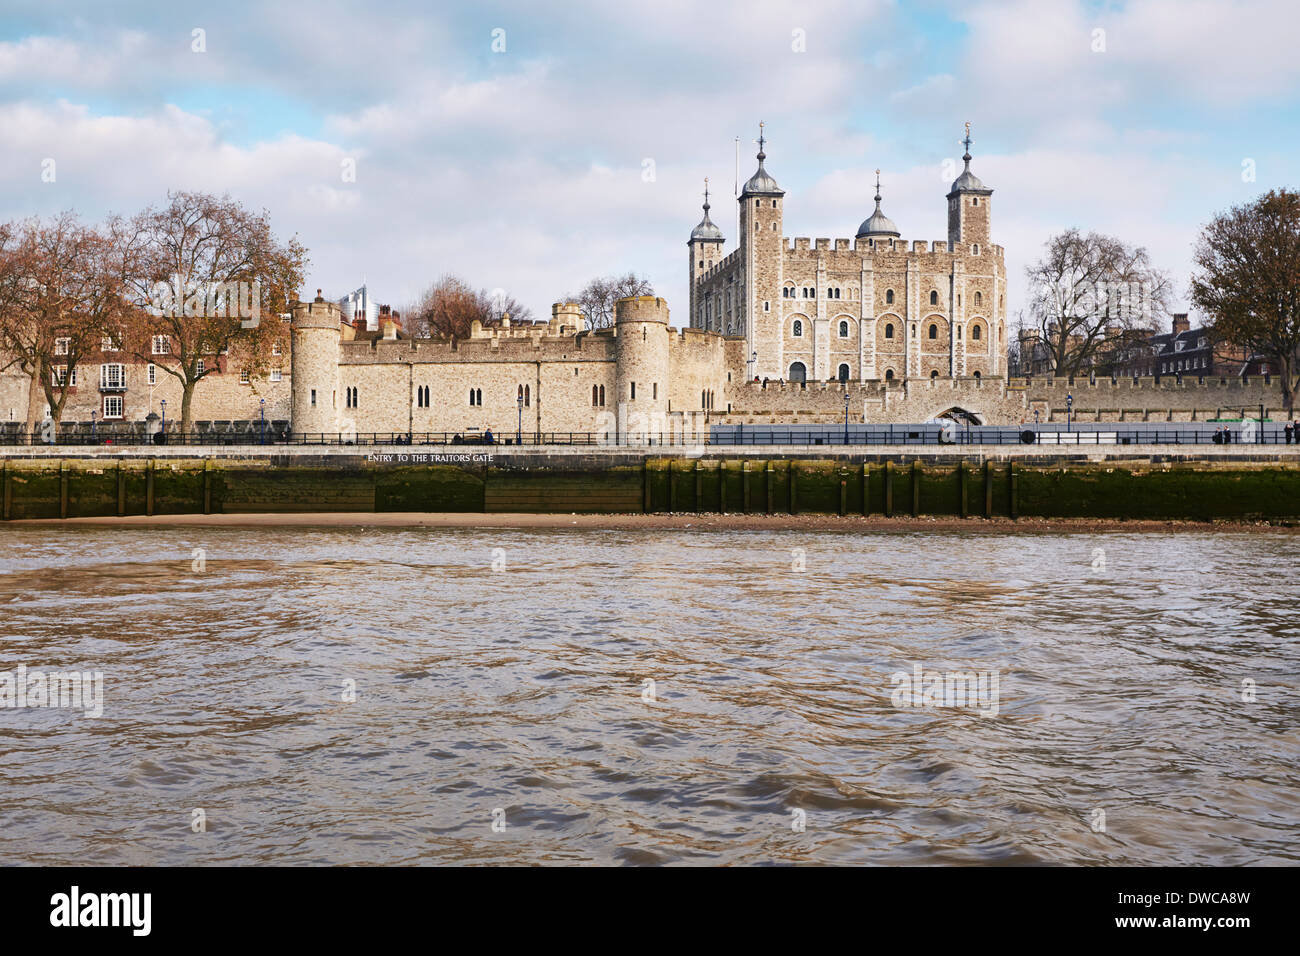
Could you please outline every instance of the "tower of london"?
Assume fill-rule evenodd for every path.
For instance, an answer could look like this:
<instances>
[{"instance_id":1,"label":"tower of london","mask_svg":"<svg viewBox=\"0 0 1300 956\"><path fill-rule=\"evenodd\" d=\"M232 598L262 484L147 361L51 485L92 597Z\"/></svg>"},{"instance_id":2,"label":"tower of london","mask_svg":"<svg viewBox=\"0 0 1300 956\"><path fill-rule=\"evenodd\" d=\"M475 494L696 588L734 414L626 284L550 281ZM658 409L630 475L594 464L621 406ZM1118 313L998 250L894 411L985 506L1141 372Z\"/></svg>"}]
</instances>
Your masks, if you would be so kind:
<instances>
[{"instance_id":1,"label":"tower of london","mask_svg":"<svg viewBox=\"0 0 1300 956\"><path fill-rule=\"evenodd\" d=\"M937 241L905 240L894 222L883 212L878 169L874 211L860 225L853 239L787 238L784 233L785 192L765 167L764 136L760 133L757 171L746 181L739 195L739 238L735 249L724 256L724 233L711 221L706 191L703 218L689 238L690 326L744 339L745 379L858 382L995 376L1004 374L1006 338L1006 277L1003 249L991 241L992 191L971 171L970 136L967 124L963 170L947 195L947 239Z\"/></svg>"}]
</instances>

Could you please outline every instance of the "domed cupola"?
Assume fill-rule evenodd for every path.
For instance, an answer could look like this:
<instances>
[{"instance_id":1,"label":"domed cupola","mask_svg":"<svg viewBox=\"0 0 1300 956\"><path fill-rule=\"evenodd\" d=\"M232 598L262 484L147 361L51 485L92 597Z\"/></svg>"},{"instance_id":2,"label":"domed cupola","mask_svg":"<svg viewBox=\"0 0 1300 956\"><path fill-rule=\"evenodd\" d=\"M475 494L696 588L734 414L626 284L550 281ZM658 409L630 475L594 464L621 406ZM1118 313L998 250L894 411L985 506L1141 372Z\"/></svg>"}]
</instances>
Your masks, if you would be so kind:
<instances>
[{"instance_id":1,"label":"domed cupola","mask_svg":"<svg viewBox=\"0 0 1300 956\"><path fill-rule=\"evenodd\" d=\"M961 175L953 182L949 198L960 193L975 193L981 195L992 195L992 190L984 185L982 181L969 169L972 158L969 150L971 143L969 121L966 125L966 134L963 142L965 146L965 152L963 156L964 169Z\"/></svg>"},{"instance_id":2,"label":"domed cupola","mask_svg":"<svg viewBox=\"0 0 1300 956\"><path fill-rule=\"evenodd\" d=\"M689 242L701 241L716 242L724 242L724 237L719 227L710 220L709 211L711 207L708 198L708 181L706 177L703 210L704 215L700 223L692 230Z\"/></svg>"},{"instance_id":3,"label":"domed cupola","mask_svg":"<svg viewBox=\"0 0 1300 956\"><path fill-rule=\"evenodd\" d=\"M766 157L764 150L765 139L762 130L764 124L760 123L759 151L757 155L758 163L758 168L754 175L745 183L741 193L741 198L756 196L784 196L784 192L764 168L764 161Z\"/></svg>"},{"instance_id":4,"label":"domed cupola","mask_svg":"<svg viewBox=\"0 0 1300 956\"><path fill-rule=\"evenodd\" d=\"M856 238L900 238L900 233L892 220L884 214L881 208L880 179L880 170L877 169L875 208L874 213L860 225Z\"/></svg>"}]
</instances>

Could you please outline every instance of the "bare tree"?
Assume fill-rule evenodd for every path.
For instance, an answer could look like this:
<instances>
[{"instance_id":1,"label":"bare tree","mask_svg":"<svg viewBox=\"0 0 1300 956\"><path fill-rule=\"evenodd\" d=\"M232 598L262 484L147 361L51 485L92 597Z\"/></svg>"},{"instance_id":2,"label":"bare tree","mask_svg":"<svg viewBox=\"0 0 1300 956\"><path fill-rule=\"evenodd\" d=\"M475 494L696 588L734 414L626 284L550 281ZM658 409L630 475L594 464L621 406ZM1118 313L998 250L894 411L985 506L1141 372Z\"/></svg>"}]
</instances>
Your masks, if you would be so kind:
<instances>
[{"instance_id":1,"label":"bare tree","mask_svg":"<svg viewBox=\"0 0 1300 956\"><path fill-rule=\"evenodd\" d=\"M1083 234L1072 228L1048 240L1044 257L1026 269L1031 288L1026 329L1037 350L1042 350L1047 370L1058 376L1070 376L1105 365L1111 353L1130 341L1134 332L1153 330L1155 315L1169 311L1171 287L1167 274L1153 267L1147 249L1127 245L1117 238L1091 233Z\"/></svg>"},{"instance_id":2,"label":"bare tree","mask_svg":"<svg viewBox=\"0 0 1300 956\"><path fill-rule=\"evenodd\" d=\"M1300 192L1274 189L1253 202L1235 208L1214 218L1205 228L1194 251L1195 270L1191 282L1192 299L1211 319L1215 338L1248 348L1276 362L1281 372L1283 400L1289 418L1294 412L1297 377L1297 352L1300 348Z\"/></svg>"},{"instance_id":3,"label":"bare tree","mask_svg":"<svg viewBox=\"0 0 1300 956\"><path fill-rule=\"evenodd\" d=\"M33 431L40 397L48 405L53 426L57 429L72 388L78 384L79 371L85 360L100 349L104 337L113 336L129 311L122 247L111 225L102 231L82 224L73 212L65 212L46 223L34 218L18 226L5 226L0 237L0 347L9 357L11 366L16 366L31 377L26 431Z\"/></svg>"},{"instance_id":4,"label":"bare tree","mask_svg":"<svg viewBox=\"0 0 1300 956\"><path fill-rule=\"evenodd\" d=\"M410 332L417 337L439 337L453 339L469 338L473 322L477 320L485 326L499 322L507 315L512 322L530 322L535 319L531 309L503 289L487 290L475 290L468 282L453 274L444 274L424 291L413 305L407 306L406 313L410 318Z\"/></svg>"},{"instance_id":5,"label":"bare tree","mask_svg":"<svg viewBox=\"0 0 1300 956\"><path fill-rule=\"evenodd\" d=\"M612 327L615 319L615 304L618 299L631 296L654 295L654 289L648 280L630 272L621 276L611 276L595 278L586 285L580 294L566 296L564 300L580 304L588 329L599 329Z\"/></svg>"},{"instance_id":6,"label":"bare tree","mask_svg":"<svg viewBox=\"0 0 1300 956\"><path fill-rule=\"evenodd\" d=\"M177 379L182 385L181 430L188 433L192 426L191 406L194 388L201 379L217 370L222 355L251 376L263 376L269 365L270 342L281 334L279 315L289 310L290 297L300 288L308 253L295 237L282 244L272 234L267 212L253 213L229 197L190 192L170 193L165 208L144 210L131 223L128 245L136 310L128 335L136 359L154 364Z\"/></svg>"}]
</instances>

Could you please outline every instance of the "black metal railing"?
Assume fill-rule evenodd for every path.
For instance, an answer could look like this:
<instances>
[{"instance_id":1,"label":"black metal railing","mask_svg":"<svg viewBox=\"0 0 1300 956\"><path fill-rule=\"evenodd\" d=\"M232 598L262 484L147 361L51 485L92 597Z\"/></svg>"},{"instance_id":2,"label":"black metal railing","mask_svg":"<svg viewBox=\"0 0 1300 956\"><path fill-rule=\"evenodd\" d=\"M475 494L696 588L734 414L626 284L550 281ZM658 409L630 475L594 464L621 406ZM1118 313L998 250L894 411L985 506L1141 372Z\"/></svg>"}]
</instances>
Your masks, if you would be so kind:
<instances>
[{"instance_id":1,"label":"black metal railing","mask_svg":"<svg viewBox=\"0 0 1300 956\"><path fill-rule=\"evenodd\" d=\"M532 432L497 434L453 432L374 432L302 433L285 431L189 432L170 431L152 435L132 431L110 432L66 429L51 436L0 429L0 446L282 446L431 446L446 447L589 446L672 447L708 445L721 447L943 445L982 446L1034 445L1047 449L1114 445L1274 446L1291 444L1282 426L1268 423L1251 429L1239 426L1121 427L1095 426L1077 429L1036 426L976 426L946 430L936 425L886 425L814 426L713 425L708 434L670 432L613 436L606 432Z\"/></svg>"}]
</instances>

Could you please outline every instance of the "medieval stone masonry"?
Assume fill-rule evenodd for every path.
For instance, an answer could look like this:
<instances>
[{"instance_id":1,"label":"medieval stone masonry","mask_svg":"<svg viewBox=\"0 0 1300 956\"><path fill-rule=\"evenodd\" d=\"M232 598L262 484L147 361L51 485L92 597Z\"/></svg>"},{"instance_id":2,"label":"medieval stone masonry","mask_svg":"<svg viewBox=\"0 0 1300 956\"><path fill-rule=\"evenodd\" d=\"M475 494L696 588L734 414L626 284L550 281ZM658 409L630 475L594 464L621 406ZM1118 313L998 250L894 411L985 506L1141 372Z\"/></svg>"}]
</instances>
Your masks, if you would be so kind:
<instances>
[{"instance_id":1,"label":"medieval stone masonry","mask_svg":"<svg viewBox=\"0 0 1300 956\"><path fill-rule=\"evenodd\" d=\"M405 434L494 435L596 433L621 441L669 431L691 433L711 423L830 423L844 421L879 423L922 422L954 411L978 422L1001 424L1062 419L1070 394L1075 419L1099 421L1201 421L1252 404L1280 408L1279 383L1259 379L1130 378L1076 383L1005 379L1007 302L1003 248L992 242L992 191L972 173L969 130L963 170L947 194L947 239L908 242L883 210L878 170L874 210L851 239L789 238L782 233L785 193L766 169L761 135L757 169L740 194L738 248L724 256L725 237L711 219L707 190L703 218L688 238L689 294L687 328L673 329L665 300L650 295L618 301L613 328L586 330L578 305L557 302L547 323L474 327L466 340L411 338L385 313L375 329L319 295L285 317L266 376L251 378L216 355L215 370L196 385L192 414L199 428L219 431L262 421L300 435ZM64 423L86 423L94 413L102 428L139 427L166 402L169 423L180 418L180 386L156 363L137 363L110 349L81 365L63 417ZM13 369L0 373L0 411L12 432L45 400Z\"/></svg>"}]
</instances>

